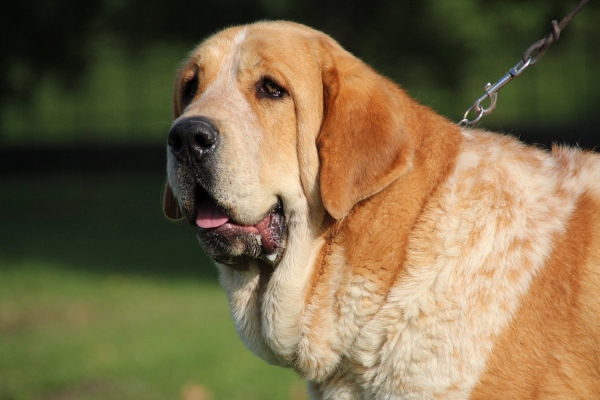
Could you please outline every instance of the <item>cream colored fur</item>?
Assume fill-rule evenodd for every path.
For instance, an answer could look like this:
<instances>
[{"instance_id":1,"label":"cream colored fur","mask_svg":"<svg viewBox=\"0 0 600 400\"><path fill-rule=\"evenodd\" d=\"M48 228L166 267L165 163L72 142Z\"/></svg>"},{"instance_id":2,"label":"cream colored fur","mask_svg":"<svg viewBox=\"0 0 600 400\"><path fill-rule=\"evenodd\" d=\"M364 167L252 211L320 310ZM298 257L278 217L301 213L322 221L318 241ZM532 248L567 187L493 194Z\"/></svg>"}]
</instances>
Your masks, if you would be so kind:
<instances>
[{"instance_id":1,"label":"cream colored fur","mask_svg":"<svg viewBox=\"0 0 600 400\"><path fill-rule=\"evenodd\" d=\"M476 130L462 130L415 103L386 79L373 77L373 72L323 34L293 23L275 22L232 28L209 39L190 56L189 65L202 64L206 87L178 118L199 114L219 121L225 145L219 159L218 196L231 203L239 222L255 223L277 196L283 198L288 236L283 256L276 266L253 260L244 271L219 264L220 280L227 294L237 332L250 350L270 363L296 369L308 382L312 399L469 399L492 382L504 387L494 368L510 369L512 365L490 364L500 337L531 328L530 341L546 341L543 326L514 327L516 316L528 307L531 286L553 258L558 243L572 241L575 247L582 234L572 232L571 218L582 210L581 198L592 198L590 213L600 214L600 156L575 150L556 148L552 153L523 145L512 137ZM365 76L365 96L380 91L397 99L394 114L407 143L415 146L400 176L381 186L364 200L357 202L346 216L333 218L321 198L318 175L323 162L334 157L316 144L333 105L361 100L343 97L344 71L352 69L356 83ZM283 103L260 103L250 91L261 67L281 80L290 96ZM586 286L600 289L600 265L597 255L568 261L588 272ZM589 290L578 306L591 316L600 309L600 292L591 297ZM176 198L180 196L174 162L169 160L169 183ZM519 398L538 398L526 383L514 383ZM334 138L359 156L368 143L347 142ZM600 245L599 227L590 222L588 229L595 233L588 247ZM591 394L599 373L590 370ZM390 103L382 99L369 107L388 107ZM586 335L597 340L600 333L586 328ZM574 308L572 322L577 323L580 313ZM340 177L348 166L338 165Z\"/></svg>"}]
</instances>

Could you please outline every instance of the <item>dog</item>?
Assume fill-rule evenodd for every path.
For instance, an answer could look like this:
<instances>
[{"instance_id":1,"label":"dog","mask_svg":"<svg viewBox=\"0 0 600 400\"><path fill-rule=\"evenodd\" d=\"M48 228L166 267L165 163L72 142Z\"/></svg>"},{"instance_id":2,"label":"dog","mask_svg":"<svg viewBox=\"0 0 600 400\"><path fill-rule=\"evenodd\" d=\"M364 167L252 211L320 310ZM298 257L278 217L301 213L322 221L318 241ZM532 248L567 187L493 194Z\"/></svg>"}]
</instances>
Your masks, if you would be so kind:
<instances>
[{"instance_id":1,"label":"dog","mask_svg":"<svg viewBox=\"0 0 600 400\"><path fill-rule=\"evenodd\" d=\"M296 23L279 21L232 27L209 37L192 52L177 75L174 94L174 121L167 139L167 179L163 207L170 220L187 219L196 229L201 246L216 263L239 337L251 351L271 364L292 368L307 380L311 399L600 399L600 157L592 152L556 146L550 151L527 146L513 137L458 126L410 98L401 88L350 54L328 35Z\"/></svg>"}]
</instances>

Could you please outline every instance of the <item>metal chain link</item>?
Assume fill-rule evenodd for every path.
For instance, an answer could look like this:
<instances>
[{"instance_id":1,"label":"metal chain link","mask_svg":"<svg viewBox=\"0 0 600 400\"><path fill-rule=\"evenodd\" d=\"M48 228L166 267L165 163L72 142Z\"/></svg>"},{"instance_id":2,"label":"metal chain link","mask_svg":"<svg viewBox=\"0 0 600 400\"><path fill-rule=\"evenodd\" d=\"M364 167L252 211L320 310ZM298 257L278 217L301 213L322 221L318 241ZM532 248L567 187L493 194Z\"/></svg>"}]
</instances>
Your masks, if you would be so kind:
<instances>
[{"instance_id":1,"label":"metal chain link","mask_svg":"<svg viewBox=\"0 0 600 400\"><path fill-rule=\"evenodd\" d=\"M459 122L459 126L467 126L475 124L484 116L489 114L495 109L497 102L498 91L514 78L521 74L523 70L539 61L550 45L558 40L561 32L571 20L590 0L582 0L569 14L562 19L559 24L555 19L551 23L551 32L544 38L536 42L526 49L521 60L493 85L489 83L484 86L485 94L477 100L465 113L462 120ZM480 105L485 99L490 99L490 104L486 109ZM467 117L472 110L477 114L474 119L470 120Z\"/></svg>"}]
</instances>

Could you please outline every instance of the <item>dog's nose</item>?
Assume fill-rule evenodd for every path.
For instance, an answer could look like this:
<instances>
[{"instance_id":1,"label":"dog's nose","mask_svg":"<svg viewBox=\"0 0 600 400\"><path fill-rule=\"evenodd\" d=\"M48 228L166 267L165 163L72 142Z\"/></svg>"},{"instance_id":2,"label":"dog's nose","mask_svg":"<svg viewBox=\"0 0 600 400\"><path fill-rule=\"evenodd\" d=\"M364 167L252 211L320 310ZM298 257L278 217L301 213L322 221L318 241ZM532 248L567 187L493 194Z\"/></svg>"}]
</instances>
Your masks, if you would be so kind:
<instances>
[{"instance_id":1,"label":"dog's nose","mask_svg":"<svg viewBox=\"0 0 600 400\"><path fill-rule=\"evenodd\" d=\"M174 124L169 132L168 141L171 151L177 158L185 158L189 155L199 160L208 152L216 147L219 137L219 131L212 121L205 117L197 116L183 119Z\"/></svg>"}]
</instances>

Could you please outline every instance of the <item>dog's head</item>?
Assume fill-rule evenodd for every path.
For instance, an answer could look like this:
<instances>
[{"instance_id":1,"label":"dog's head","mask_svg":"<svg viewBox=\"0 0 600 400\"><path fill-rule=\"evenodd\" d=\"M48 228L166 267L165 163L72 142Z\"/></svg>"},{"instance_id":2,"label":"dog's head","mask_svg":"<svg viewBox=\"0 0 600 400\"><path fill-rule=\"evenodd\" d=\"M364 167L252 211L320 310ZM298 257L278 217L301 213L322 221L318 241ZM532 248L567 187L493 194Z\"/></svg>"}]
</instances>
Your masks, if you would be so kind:
<instances>
[{"instance_id":1,"label":"dog's head","mask_svg":"<svg viewBox=\"0 0 600 400\"><path fill-rule=\"evenodd\" d=\"M314 230L319 230L327 213L336 220L342 220L357 203L379 192L411 167L414 150L413 140L405 130L401 103L408 98L397 88L343 49L330 37L301 25L285 22L264 22L246 26L230 28L211 37L194 50L179 72L176 80L174 98L174 121L168 139L168 175L164 203L165 214L172 219L185 218L197 227L200 241L207 253L220 263L242 268L248 259L261 259L275 266L286 254L286 245L299 227L309 225Z\"/></svg>"}]
</instances>

